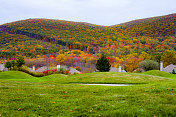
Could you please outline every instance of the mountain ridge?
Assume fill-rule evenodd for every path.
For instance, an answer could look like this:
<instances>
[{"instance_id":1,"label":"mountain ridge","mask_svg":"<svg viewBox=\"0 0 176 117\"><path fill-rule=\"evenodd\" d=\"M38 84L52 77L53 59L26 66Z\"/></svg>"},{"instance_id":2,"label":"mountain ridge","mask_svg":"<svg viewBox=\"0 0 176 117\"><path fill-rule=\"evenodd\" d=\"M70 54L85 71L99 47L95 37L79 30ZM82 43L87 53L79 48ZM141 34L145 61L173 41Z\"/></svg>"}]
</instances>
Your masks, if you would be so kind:
<instances>
[{"instance_id":1,"label":"mountain ridge","mask_svg":"<svg viewBox=\"0 0 176 117\"><path fill-rule=\"evenodd\" d=\"M98 53L105 52L112 56L116 56L125 55L129 54L133 52L140 53L143 51L154 52L162 52L166 49L171 49L175 50L176 21L176 13L167 15L130 21L130 22L119 24L121 25L105 26L97 25L84 22L79 22L59 20L49 19L32 19L22 20L10 23L5 23L7 24L0 25L0 30L2 35L6 35L7 36L2 36L4 41L3 44L6 43L5 40L9 40L6 42L12 42L12 39L9 39L8 35L13 34L15 38L19 35L24 35L28 37L32 40L37 40L45 42L48 42L52 44L56 44L56 48L67 49L78 49L83 51L87 51L89 53ZM26 38L25 36L21 38ZM18 40L17 38L13 40ZM5 50L4 48L0 50Z\"/></svg>"},{"instance_id":2,"label":"mountain ridge","mask_svg":"<svg viewBox=\"0 0 176 117\"><path fill-rule=\"evenodd\" d=\"M81 22L77 21L65 20L58 19L54 19L42 18L30 18L19 20L6 23L0 24L0 26L3 25L9 24L10 23L14 23L20 21L30 20L34 19L38 20L37 19L39 20L40 19L46 20L44 19L49 20L56 20L61 21L72 22L85 24L98 25L96 26L110 27L119 25L128 24L128 23L137 21L141 20L145 20L153 18L157 18L167 16L175 16L176 14L176 13L173 13L169 14L157 16L153 16L144 18L135 19L130 21L123 22L118 24L110 25L100 25L88 22L84 22L80 21Z\"/></svg>"}]
</instances>

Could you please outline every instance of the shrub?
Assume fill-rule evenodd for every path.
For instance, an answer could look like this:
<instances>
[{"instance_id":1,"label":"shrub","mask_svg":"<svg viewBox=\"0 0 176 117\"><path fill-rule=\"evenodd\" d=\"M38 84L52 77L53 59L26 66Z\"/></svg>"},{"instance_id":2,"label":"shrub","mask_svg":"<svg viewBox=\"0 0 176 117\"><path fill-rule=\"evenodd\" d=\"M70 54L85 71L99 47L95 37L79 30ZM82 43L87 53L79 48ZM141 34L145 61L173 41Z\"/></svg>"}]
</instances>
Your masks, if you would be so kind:
<instances>
[{"instance_id":1,"label":"shrub","mask_svg":"<svg viewBox=\"0 0 176 117\"><path fill-rule=\"evenodd\" d=\"M67 75L70 74L69 70L65 71L66 76Z\"/></svg>"},{"instance_id":2,"label":"shrub","mask_svg":"<svg viewBox=\"0 0 176 117\"><path fill-rule=\"evenodd\" d=\"M26 66L22 66L21 71L22 71L31 75L35 77L42 77L46 75L42 73L33 72L29 71L29 70Z\"/></svg>"},{"instance_id":3,"label":"shrub","mask_svg":"<svg viewBox=\"0 0 176 117\"><path fill-rule=\"evenodd\" d=\"M60 68L59 70L58 68L58 73L65 74L65 69L64 68Z\"/></svg>"},{"instance_id":4,"label":"shrub","mask_svg":"<svg viewBox=\"0 0 176 117\"><path fill-rule=\"evenodd\" d=\"M24 73L29 73L30 72L28 68L26 66L22 66L21 69L21 71L26 72Z\"/></svg>"},{"instance_id":5,"label":"shrub","mask_svg":"<svg viewBox=\"0 0 176 117\"><path fill-rule=\"evenodd\" d=\"M156 61L150 60L145 60L139 63L139 67L143 69L144 71L155 70L159 70L159 65Z\"/></svg>"},{"instance_id":6,"label":"shrub","mask_svg":"<svg viewBox=\"0 0 176 117\"><path fill-rule=\"evenodd\" d=\"M80 67L78 66L76 67L75 68L75 69L81 72L82 71Z\"/></svg>"},{"instance_id":7,"label":"shrub","mask_svg":"<svg viewBox=\"0 0 176 117\"><path fill-rule=\"evenodd\" d=\"M57 69L53 69L52 72L55 73L57 72Z\"/></svg>"},{"instance_id":8,"label":"shrub","mask_svg":"<svg viewBox=\"0 0 176 117\"><path fill-rule=\"evenodd\" d=\"M57 69L52 69L54 70L47 70L42 72L43 74L48 75L54 74L57 73Z\"/></svg>"},{"instance_id":9,"label":"shrub","mask_svg":"<svg viewBox=\"0 0 176 117\"><path fill-rule=\"evenodd\" d=\"M18 67L15 65L13 69L14 70L18 70Z\"/></svg>"},{"instance_id":10,"label":"shrub","mask_svg":"<svg viewBox=\"0 0 176 117\"><path fill-rule=\"evenodd\" d=\"M96 65L96 69L100 71L101 72L109 72L111 66L110 63L107 58L103 53L101 56L97 61Z\"/></svg>"},{"instance_id":11,"label":"shrub","mask_svg":"<svg viewBox=\"0 0 176 117\"><path fill-rule=\"evenodd\" d=\"M51 75L53 72L51 70L48 70L41 72L46 75Z\"/></svg>"},{"instance_id":12,"label":"shrub","mask_svg":"<svg viewBox=\"0 0 176 117\"><path fill-rule=\"evenodd\" d=\"M47 76L48 75L49 75L53 74L52 70L48 70Z\"/></svg>"},{"instance_id":13,"label":"shrub","mask_svg":"<svg viewBox=\"0 0 176 117\"><path fill-rule=\"evenodd\" d=\"M76 75L80 73L74 72L73 75Z\"/></svg>"},{"instance_id":14,"label":"shrub","mask_svg":"<svg viewBox=\"0 0 176 117\"><path fill-rule=\"evenodd\" d=\"M45 76L43 73L31 72L31 75L37 77L41 77Z\"/></svg>"}]
</instances>

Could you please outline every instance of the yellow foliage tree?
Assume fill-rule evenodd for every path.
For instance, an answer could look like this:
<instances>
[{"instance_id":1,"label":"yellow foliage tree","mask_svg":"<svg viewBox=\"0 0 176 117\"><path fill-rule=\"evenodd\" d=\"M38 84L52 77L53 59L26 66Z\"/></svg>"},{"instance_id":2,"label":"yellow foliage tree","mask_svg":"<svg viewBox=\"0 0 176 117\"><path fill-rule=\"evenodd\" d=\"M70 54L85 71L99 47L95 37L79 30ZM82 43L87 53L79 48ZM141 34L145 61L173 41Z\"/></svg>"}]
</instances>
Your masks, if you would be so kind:
<instances>
[{"instance_id":1,"label":"yellow foliage tree","mask_svg":"<svg viewBox=\"0 0 176 117\"><path fill-rule=\"evenodd\" d=\"M56 57L56 61L60 63L59 64L63 65L66 59L66 56L64 54L60 54Z\"/></svg>"}]
</instances>

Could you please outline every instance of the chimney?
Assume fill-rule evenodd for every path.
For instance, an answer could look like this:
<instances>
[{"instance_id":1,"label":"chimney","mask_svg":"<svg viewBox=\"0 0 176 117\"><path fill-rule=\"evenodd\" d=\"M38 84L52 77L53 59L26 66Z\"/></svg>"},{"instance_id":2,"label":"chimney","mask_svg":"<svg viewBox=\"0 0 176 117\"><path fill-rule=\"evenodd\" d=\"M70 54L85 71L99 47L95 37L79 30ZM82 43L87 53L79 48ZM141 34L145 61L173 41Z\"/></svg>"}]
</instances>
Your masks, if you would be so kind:
<instances>
[{"instance_id":1,"label":"chimney","mask_svg":"<svg viewBox=\"0 0 176 117\"><path fill-rule=\"evenodd\" d=\"M164 62L160 61L160 71L163 71L163 63Z\"/></svg>"},{"instance_id":2,"label":"chimney","mask_svg":"<svg viewBox=\"0 0 176 117\"><path fill-rule=\"evenodd\" d=\"M57 70L61 69L60 68L60 65L57 65Z\"/></svg>"},{"instance_id":3,"label":"chimney","mask_svg":"<svg viewBox=\"0 0 176 117\"><path fill-rule=\"evenodd\" d=\"M33 66L33 71L35 71L35 66Z\"/></svg>"},{"instance_id":4,"label":"chimney","mask_svg":"<svg viewBox=\"0 0 176 117\"><path fill-rule=\"evenodd\" d=\"M121 69L120 63L119 65L119 72L122 72Z\"/></svg>"}]
</instances>

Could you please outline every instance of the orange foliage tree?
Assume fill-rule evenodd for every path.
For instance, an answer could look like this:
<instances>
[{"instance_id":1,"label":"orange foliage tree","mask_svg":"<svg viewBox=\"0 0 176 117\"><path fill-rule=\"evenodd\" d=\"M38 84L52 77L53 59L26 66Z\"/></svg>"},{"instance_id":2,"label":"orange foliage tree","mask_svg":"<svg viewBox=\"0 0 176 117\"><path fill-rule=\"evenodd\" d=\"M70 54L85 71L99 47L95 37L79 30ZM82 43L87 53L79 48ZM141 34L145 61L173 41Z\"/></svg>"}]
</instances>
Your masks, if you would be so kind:
<instances>
[{"instance_id":1,"label":"orange foliage tree","mask_svg":"<svg viewBox=\"0 0 176 117\"><path fill-rule=\"evenodd\" d=\"M138 64L143 60L142 58L132 57L127 59L124 61L124 67L127 72L132 72L138 68Z\"/></svg>"}]
</instances>

